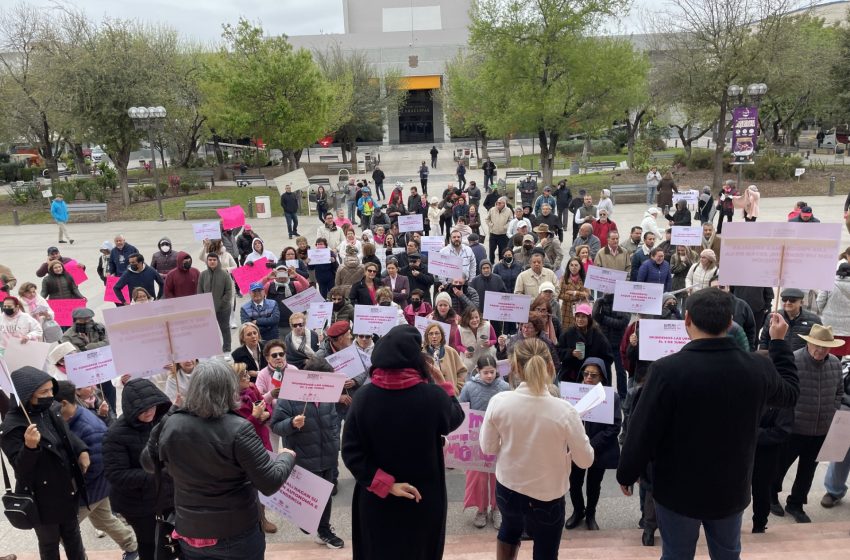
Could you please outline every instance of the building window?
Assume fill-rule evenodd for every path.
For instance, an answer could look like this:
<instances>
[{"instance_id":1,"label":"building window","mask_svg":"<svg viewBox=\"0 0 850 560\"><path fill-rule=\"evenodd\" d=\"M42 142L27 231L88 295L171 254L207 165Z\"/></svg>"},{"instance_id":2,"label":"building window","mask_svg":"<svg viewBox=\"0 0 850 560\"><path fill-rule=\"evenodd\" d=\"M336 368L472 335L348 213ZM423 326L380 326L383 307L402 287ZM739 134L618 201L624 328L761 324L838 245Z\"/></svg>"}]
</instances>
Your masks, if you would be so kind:
<instances>
[{"instance_id":1,"label":"building window","mask_svg":"<svg viewBox=\"0 0 850 560\"><path fill-rule=\"evenodd\" d=\"M441 13L440 6L422 6L418 7L383 8L382 12L383 16L383 32L402 32L417 31L438 30L442 30Z\"/></svg>"}]
</instances>

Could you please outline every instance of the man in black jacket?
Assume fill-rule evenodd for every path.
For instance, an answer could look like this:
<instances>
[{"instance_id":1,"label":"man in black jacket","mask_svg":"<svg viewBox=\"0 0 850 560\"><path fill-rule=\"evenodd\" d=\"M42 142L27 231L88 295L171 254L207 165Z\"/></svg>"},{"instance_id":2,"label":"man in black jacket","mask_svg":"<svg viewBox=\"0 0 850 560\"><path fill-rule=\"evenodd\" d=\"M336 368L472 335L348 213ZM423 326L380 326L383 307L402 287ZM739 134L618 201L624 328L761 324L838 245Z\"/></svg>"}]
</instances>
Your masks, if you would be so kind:
<instances>
[{"instance_id":1,"label":"man in black jacket","mask_svg":"<svg viewBox=\"0 0 850 560\"><path fill-rule=\"evenodd\" d=\"M383 187L383 183L385 179L385 175L383 171L377 165L372 174L372 178L374 182L375 186L376 199L380 201L381 199L386 197L384 191Z\"/></svg>"},{"instance_id":2,"label":"man in black jacket","mask_svg":"<svg viewBox=\"0 0 850 560\"><path fill-rule=\"evenodd\" d=\"M281 196L280 203L285 215L289 239L299 235L297 230L298 224L299 199L297 195L291 192L291 185L285 185L285 191Z\"/></svg>"},{"instance_id":3,"label":"man in black jacket","mask_svg":"<svg viewBox=\"0 0 850 560\"><path fill-rule=\"evenodd\" d=\"M423 266L421 255L417 252L407 254L408 265L400 269L399 274L406 276L409 282L411 292L415 289L421 289L424 293L424 298L426 302L431 303L432 299L432 288L435 282L434 276L427 272L426 266Z\"/></svg>"},{"instance_id":4,"label":"man in black jacket","mask_svg":"<svg viewBox=\"0 0 850 560\"><path fill-rule=\"evenodd\" d=\"M733 321L742 327L746 335L750 351L756 351L757 330L756 325L752 311L748 304L742 299L732 294L734 304ZM710 287L716 287L726 292L731 293L729 285L721 285L717 279L710 281Z\"/></svg>"},{"instance_id":5,"label":"man in black jacket","mask_svg":"<svg viewBox=\"0 0 850 560\"><path fill-rule=\"evenodd\" d=\"M493 182L497 167L488 156L482 166L482 169L484 173L484 185L485 193L490 193L490 186Z\"/></svg>"},{"instance_id":6,"label":"man in black jacket","mask_svg":"<svg viewBox=\"0 0 850 560\"><path fill-rule=\"evenodd\" d=\"M662 536L664 557L693 559L701 525L705 525L708 548L713 556L737 557L740 552L740 534L742 515L750 500L752 470L760 418L766 406L787 407L795 405L799 392L797 370L788 344L784 339L789 326L779 314L771 314L769 326L770 360L760 354L740 352L726 333L732 323L733 303L731 295L713 288L707 288L689 296L684 324L691 339L678 353L658 360L650 366L649 377L631 421L616 475L624 494L631 495L632 487L651 461L654 469L653 491L659 525L665 527Z\"/></svg>"},{"instance_id":7,"label":"man in black jacket","mask_svg":"<svg viewBox=\"0 0 850 560\"><path fill-rule=\"evenodd\" d=\"M782 308L780 312L783 319L789 326L785 339L789 344L792 352L805 346L805 341L797 335L808 335L813 325L822 323L821 318L815 314L802 308L805 293L801 290L794 288L785 288L781 293ZM758 350L763 352L768 349L770 338L768 330L770 319L768 315L763 325L759 341Z\"/></svg>"}]
</instances>

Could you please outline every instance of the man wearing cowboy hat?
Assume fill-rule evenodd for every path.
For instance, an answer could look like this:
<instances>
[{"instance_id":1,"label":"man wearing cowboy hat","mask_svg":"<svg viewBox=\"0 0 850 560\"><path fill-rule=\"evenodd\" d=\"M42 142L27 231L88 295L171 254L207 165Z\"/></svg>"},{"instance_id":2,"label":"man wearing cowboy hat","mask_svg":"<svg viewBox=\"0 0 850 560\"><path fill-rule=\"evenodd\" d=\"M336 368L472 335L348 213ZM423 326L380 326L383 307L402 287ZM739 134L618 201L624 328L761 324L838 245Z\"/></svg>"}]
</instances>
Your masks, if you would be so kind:
<instances>
[{"instance_id":1,"label":"man wearing cowboy hat","mask_svg":"<svg viewBox=\"0 0 850 560\"><path fill-rule=\"evenodd\" d=\"M552 270L559 270L563 259L563 251L559 242L554 239L554 235L547 224L540 224L533 231L538 234L540 240L536 247L543 249L547 266L551 266Z\"/></svg>"},{"instance_id":2,"label":"man wearing cowboy hat","mask_svg":"<svg viewBox=\"0 0 850 560\"><path fill-rule=\"evenodd\" d=\"M837 357L829 353L829 349L844 345L842 340L834 339L832 327L814 324L808 335L797 335L806 342L806 346L794 352L795 361L799 378L800 394L794 409L794 421L790 437L782 453L772 490L771 512L780 516L787 512L799 523L810 523L810 519L803 509L810 491L817 464L817 457L830 426L835 412L839 407L844 391L840 361ZM794 461L800 459L791 492L787 497L784 513L777 499L786 473Z\"/></svg>"}]
</instances>

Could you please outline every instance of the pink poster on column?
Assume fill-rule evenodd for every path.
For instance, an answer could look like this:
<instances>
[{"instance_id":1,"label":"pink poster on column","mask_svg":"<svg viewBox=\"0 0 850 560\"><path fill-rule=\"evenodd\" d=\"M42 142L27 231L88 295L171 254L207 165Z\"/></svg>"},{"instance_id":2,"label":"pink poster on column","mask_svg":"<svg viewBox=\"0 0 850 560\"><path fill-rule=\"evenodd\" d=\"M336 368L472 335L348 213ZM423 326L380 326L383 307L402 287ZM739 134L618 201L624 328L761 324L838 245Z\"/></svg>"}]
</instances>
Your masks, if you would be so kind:
<instances>
[{"instance_id":1,"label":"pink poster on column","mask_svg":"<svg viewBox=\"0 0 850 560\"><path fill-rule=\"evenodd\" d=\"M222 221L222 228L226 230L232 229L243 226L245 223L245 216L244 211L241 206L238 205L230 207L216 210Z\"/></svg>"},{"instance_id":2,"label":"pink poster on column","mask_svg":"<svg viewBox=\"0 0 850 560\"><path fill-rule=\"evenodd\" d=\"M108 276L106 280L104 300L106 302L120 303L120 300L115 296L113 288L120 278L115 276ZM121 291L126 303L130 301L129 286L124 286Z\"/></svg>"},{"instance_id":3,"label":"pink poster on column","mask_svg":"<svg viewBox=\"0 0 850 560\"><path fill-rule=\"evenodd\" d=\"M89 279L86 273L77 261L73 260L65 264L65 270L70 274L77 284L78 286Z\"/></svg>"}]
</instances>

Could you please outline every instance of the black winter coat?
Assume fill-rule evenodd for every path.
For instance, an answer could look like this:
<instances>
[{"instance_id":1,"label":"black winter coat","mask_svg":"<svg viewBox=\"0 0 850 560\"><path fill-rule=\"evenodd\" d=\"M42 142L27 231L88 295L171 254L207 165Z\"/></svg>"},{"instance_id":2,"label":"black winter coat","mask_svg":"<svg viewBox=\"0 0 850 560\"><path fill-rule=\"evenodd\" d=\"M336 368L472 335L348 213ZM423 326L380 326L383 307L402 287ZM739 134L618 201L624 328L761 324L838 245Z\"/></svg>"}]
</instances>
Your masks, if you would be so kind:
<instances>
[{"instance_id":1,"label":"black winter coat","mask_svg":"<svg viewBox=\"0 0 850 560\"><path fill-rule=\"evenodd\" d=\"M175 408L153 431L142 456L142 461L149 473L155 469L155 460L173 478L176 519L175 528L182 535L194 538L225 539L239 535L257 527L259 523L257 491L269 496L278 491L291 473L295 460L290 453L282 453L275 459L271 458L251 423L233 411L216 418L202 419L182 409Z\"/></svg>"},{"instance_id":2,"label":"black winter coat","mask_svg":"<svg viewBox=\"0 0 850 560\"><path fill-rule=\"evenodd\" d=\"M811 330L812 325L816 324L821 325L822 321L819 316L809 311L802 309L799 315L793 320L789 318L784 310L780 309L780 313L789 326L785 339L788 342L792 352L806 346L806 341L797 335L808 335ZM770 316L768 313L764 320L759 340L758 349L763 350L768 349L770 338L769 330Z\"/></svg>"},{"instance_id":3,"label":"black winter coat","mask_svg":"<svg viewBox=\"0 0 850 560\"><path fill-rule=\"evenodd\" d=\"M484 276L480 274L472 279L469 283L470 287L478 293L479 299L478 309L483 313L484 306L487 292L495 292L506 293L506 288L503 279L497 274L492 273L488 276Z\"/></svg>"},{"instance_id":4,"label":"black winter coat","mask_svg":"<svg viewBox=\"0 0 850 560\"><path fill-rule=\"evenodd\" d=\"M352 305L374 305L377 303L373 302L368 288L365 283L365 279L361 279L361 280L352 285L349 295L349 300ZM382 287L383 287L380 283L376 281L375 286L376 291Z\"/></svg>"},{"instance_id":5,"label":"black winter coat","mask_svg":"<svg viewBox=\"0 0 850 560\"><path fill-rule=\"evenodd\" d=\"M167 474L162 477L159 497L156 493L154 476L143 469L140 458L142 452L148 441L151 431L171 407L171 400L148 379L132 379L125 385L122 395L122 414L109 428L103 442L104 470L111 487L110 500L114 512L129 516L151 516L158 512L173 509L173 486ZM142 423L137 420L138 415L151 407L156 407L155 419L150 423Z\"/></svg>"},{"instance_id":6,"label":"black winter coat","mask_svg":"<svg viewBox=\"0 0 850 560\"><path fill-rule=\"evenodd\" d=\"M614 395L614 424L608 424L586 421L584 423L585 431L594 450L594 457L593 468L610 469L617 469L620 453L618 438L622 422L622 416L619 396L615 390Z\"/></svg>"},{"instance_id":7,"label":"black winter coat","mask_svg":"<svg viewBox=\"0 0 850 560\"><path fill-rule=\"evenodd\" d=\"M574 325L562 333L558 341L557 349L560 361L559 376L560 381L579 382L578 374L585 359L593 357L602 359L608 371L612 371L613 359L613 354L611 346L608 340L599 328L591 326L585 334L581 332ZM584 358L579 359L572 355L572 351L576 349L576 342L585 342ZM610 379L606 379L605 383L606 387L611 385Z\"/></svg>"},{"instance_id":8,"label":"black winter coat","mask_svg":"<svg viewBox=\"0 0 850 560\"><path fill-rule=\"evenodd\" d=\"M340 445L340 426L335 403L310 403L305 407L305 402L279 399L275 405L270 428L273 432L283 437L286 447L296 452L296 465L315 473L337 467ZM305 425L301 429L293 428L292 419L303 412L306 417Z\"/></svg>"},{"instance_id":9,"label":"black winter coat","mask_svg":"<svg viewBox=\"0 0 850 560\"><path fill-rule=\"evenodd\" d=\"M406 276L408 280L411 294L416 289L422 290L425 294L423 299L429 303L432 301L431 294L431 289L434 284L434 276L427 272L425 265L422 265L417 269L419 272L418 276L413 274L413 270L409 265L399 270L399 274Z\"/></svg>"},{"instance_id":10,"label":"black winter coat","mask_svg":"<svg viewBox=\"0 0 850 560\"><path fill-rule=\"evenodd\" d=\"M776 408L770 407L765 410L761 417L757 433L757 446L772 446L781 444L785 442L789 439L792 429L794 421L794 408Z\"/></svg>"},{"instance_id":11,"label":"black winter coat","mask_svg":"<svg viewBox=\"0 0 850 560\"><path fill-rule=\"evenodd\" d=\"M619 347L631 318L630 314L613 310L613 294L609 294L598 300L597 300L593 308L593 320L599 327L614 351Z\"/></svg>"},{"instance_id":12,"label":"black winter coat","mask_svg":"<svg viewBox=\"0 0 850 560\"><path fill-rule=\"evenodd\" d=\"M244 345L240 346L231 352L231 356L235 364L236 363L242 363L246 365L247 371L251 371L258 372L267 366L266 358L263 353L264 341L259 341L259 362L256 360Z\"/></svg>"}]
</instances>

